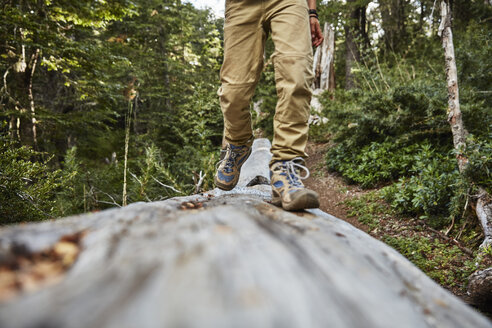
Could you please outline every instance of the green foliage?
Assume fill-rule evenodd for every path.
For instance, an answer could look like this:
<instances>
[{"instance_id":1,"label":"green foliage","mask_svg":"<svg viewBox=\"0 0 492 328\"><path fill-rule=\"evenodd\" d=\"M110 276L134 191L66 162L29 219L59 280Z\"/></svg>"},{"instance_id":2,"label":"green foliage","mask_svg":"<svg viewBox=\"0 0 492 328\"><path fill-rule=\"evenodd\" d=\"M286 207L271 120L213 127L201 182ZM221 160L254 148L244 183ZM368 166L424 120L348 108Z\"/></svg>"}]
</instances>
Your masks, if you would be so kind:
<instances>
[{"instance_id":1,"label":"green foliage","mask_svg":"<svg viewBox=\"0 0 492 328\"><path fill-rule=\"evenodd\" d=\"M217 160L222 134L222 117L216 94L218 76L222 55L222 20L213 18L208 11L195 9L191 4L175 0L143 0L135 1L117 0L97 2L79 1L56 1L43 1L7 2L0 13L0 69L5 76L5 82L0 89L1 129L21 141L53 156L50 168L61 167L64 171L60 175L65 184L59 188L53 211L46 210L51 216L72 214L121 205L122 196L125 119L130 103L132 108L128 178L128 202L156 200L194 192L201 172L206 175L201 188L211 188L214 165ZM31 103L29 95L32 90L37 126L37 146L33 139ZM39 57L35 68L33 58L38 51ZM23 60L26 64L24 70L19 69Z\"/></svg>"},{"instance_id":2,"label":"green foliage","mask_svg":"<svg viewBox=\"0 0 492 328\"><path fill-rule=\"evenodd\" d=\"M35 158L42 158L43 154L34 151L30 148L25 146L20 147L10 140L8 137L0 136L0 175L0 225L28 220L31 221L53 218L54 214L53 208L55 204L54 201L56 191L63 186L62 176L60 170L52 170L48 165L49 160L35 160Z\"/></svg>"},{"instance_id":3,"label":"green foliage","mask_svg":"<svg viewBox=\"0 0 492 328\"><path fill-rule=\"evenodd\" d=\"M412 158L413 163L407 175L401 177L398 182L383 189L382 194L389 203L396 209L402 212L412 214L419 214L421 219L433 218L428 221L436 227L443 223L440 219L448 217L453 206L452 201L464 192L459 188L461 180L457 167L455 158L451 156L444 156L435 151L428 145L424 145L419 150Z\"/></svg>"},{"instance_id":4,"label":"green foliage","mask_svg":"<svg viewBox=\"0 0 492 328\"><path fill-rule=\"evenodd\" d=\"M362 19L354 24L349 15L354 8L367 5L364 1L345 2L336 0L319 7L321 20L329 22L335 29L336 41L335 59L336 93L323 95L324 116L328 118L328 124L311 130L310 135L318 140L327 135L335 144L328 152L326 159L329 168L339 172L348 180L367 188L388 185L379 192L371 192L359 198L347 202L351 215L355 216L386 242L394 247L435 280L447 286L464 286L468 276L486 262L478 257L472 259L456 247L407 228L409 221L419 224L424 223L439 229L449 225L452 216L456 226L460 224L459 240L475 248L480 237L479 229L470 229L461 216L471 213L465 211L465 203L479 186L491 192L492 95L489 90L492 82L490 54L492 49L490 19L492 8L486 1L453 0L453 30L458 70L461 108L466 129L470 134L467 139L467 147L459 154L453 150L452 135L446 117L447 99L443 52L440 40L436 36L440 13L433 0L403 2L391 0L378 1L378 6L366 9L367 26ZM347 54L345 35L347 28L354 28L355 35L368 33L371 45L362 37L355 39L362 58L352 67L357 89L344 92ZM403 222L389 223L390 217L399 212L422 219L407 219ZM456 156L463 156L469 160L464 175L458 172ZM396 225L387 230L387 224ZM389 202L389 207L381 198Z\"/></svg>"},{"instance_id":5,"label":"green foliage","mask_svg":"<svg viewBox=\"0 0 492 328\"><path fill-rule=\"evenodd\" d=\"M267 138L273 138L273 123L277 101L277 96L275 84L275 78L274 65L270 64L265 68L258 85L254 99L256 101L261 100L260 109L261 113L260 117L255 118L256 123L255 126L261 129Z\"/></svg>"},{"instance_id":6,"label":"green foliage","mask_svg":"<svg viewBox=\"0 0 492 328\"><path fill-rule=\"evenodd\" d=\"M426 58L426 63L416 58L405 59L396 57L381 63L372 58L373 66L368 58L355 74L361 88L349 91L337 90L334 95L324 94L322 100L325 115L329 122L326 127L336 143L327 153L327 164L330 169L340 172L348 181L357 183L366 188L387 184L391 184L383 190L383 195L395 210L420 217L435 227L441 227L452 218L462 215L467 196L478 185L490 191L491 179L490 132L492 116L492 107L488 93L480 91L491 77L480 70L474 58L475 53L480 60L485 60L483 49L476 50L463 48L462 52L470 55L467 60L478 69L473 74L464 68L460 71L464 78L461 87L463 119L470 134L467 141L467 147L461 155L469 159L464 177L459 174L449 125L446 119L447 96L444 75L435 73L441 56ZM474 44L488 34L482 31L478 33L476 27L471 26L461 37L465 39L465 46ZM488 42L484 48L490 48ZM475 37L471 31L477 32Z\"/></svg>"},{"instance_id":7,"label":"green foliage","mask_svg":"<svg viewBox=\"0 0 492 328\"><path fill-rule=\"evenodd\" d=\"M483 140L477 139L472 135L467 138L467 148L464 153L464 155L468 160L465 172L465 176L469 183L480 186L486 190L490 194L492 194L492 133L488 139L489 140Z\"/></svg>"},{"instance_id":8,"label":"green foliage","mask_svg":"<svg viewBox=\"0 0 492 328\"><path fill-rule=\"evenodd\" d=\"M410 237L402 237L386 236L383 241L397 250L423 271L430 277L440 284L448 286L464 286L467 279L477 268L474 261L466 258L461 250L456 246L443 243L436 239L433 240L422 236L417 235Z\"/></svg>"},{"instance_id":9,"label":"green foliage","mask_svg":"<svg viewBox=\"0 0 492 328\"><path fill-rule=\"evenodd\" d=\"M348 200L344 203L349 207L348 215L352 217L357 217L358 221L366 225L372 230L377 229L380 225L379 219L382 215L384 217L388 215L393 214L387 205L386 205L380 201L380 195L376 192L368 192L360 197Z\"/></svg>"},{"instance_id":10,"label":"green foliage","mask_svg":"<svg viewBox=\"0 0 492 328\"><path fill-rule=\"evenodd\" d=\"M471 21L466 27L465 31L457 30L456 41L457 46L456 53L456 60L458 65L460 80L462 84L468 88L472 88L478 91L488 91L492 82L492 77L490 73L492 69L492 64L489 59L490 57L490 41L492 37L492 29L483 28L483 25L475 21ZM485 97L486 93L482 93L482 98L488 100L490 106L491 96Z\"/></svg>"},{"instance_id":11,"label":"green foliage","mask_svg":"<svg viewBox=\"0 0 492 328\"><path fill-rule=\"evenodd\" d=\"M223 20L180 0L42 1L6 1L0 13L0 67L4 80L0 88L0 132L7 133L17 142L5 146L13 151L18 148L25 160L3 165L23 176L45 174L53 189L45 189L47 198L38 197L36 212L28 197L23 200L24 208L32 209L19 216L18 220L39 219L42 212L55 216L72 214L120 205L122 191L125 117L130 103L134 105L131 120L128 184L129 201L156 200L193 192L201 172L206 175L201 188L210 189L222 133L222 117L216 93L222 56ZM435 213L458 213L465 196L449 192L449 184L454 176L451 136L446 119L446 94L441 46L428 33L432 30L430 12L432 1L423 1L421 15L408 3L404 3L406 37L395 51L398 55L382 50L382 38L361 46L362 59L353 72L359 88L349 92L337 90L332 101L326 94L323 103L329 123L311 130L320 138L330 134L338 144L330 152L327 159L330 167L341 172L348 179L366 187L397 182L401 187L395 195L407 200L394 207L426 217ZM460 8L455 28L463 117L471 137L465 153L470 163L460 190L469 191L478 186L490 189L492 103L488 86L492 83L490 73L490 29L483 26L491 10L475 0L468 8L463 1L456 1L456 8ZM335 26L337 43L335 70L339 86L344 84L344 27L353 23L349 17L355 7L368 5L370 1L360 0L348 3L338 0L319 6L320 18ZM275 73L270 59L275 47L269 38L266 44L267 62L254 100L262 100L260 117L256 117L256 124L270 138L273 134L273 117L276 105ZM384 20L379 7L368 11L367 35L372 35ZM37 122L37 144L32 138L32 102ZM30 185L8 184L8 195ZM22 145L31 146L40 152L28 156ZM425 194L437 192L436 200ZM29 164L37 169L28 172Z\"/></svg>"},{"instance_id":12,"label":"green foliage","mask_svg":"<svg viewBox=\"0 0 492 328\"><path fill-rule=\"evenodd\" d=\"M447 287L459 287L464 290L468 278L473 271L487 267L490 260L490 255L477 253L471 256L463 251L458 247L438 238L436 234L428 230L420 220L398 217L397 211L382 201L382 191L371 191L360 196L343 202L349 209L348 215L357 217L358 221L367 226L372 234L394 248L417 266L434 280ZM460 228L462 237L460 239L464 245L475 245L480 237L478 230L473 225ZM457 225L462 225L462 221L457 221Z\"/></svg>"},{"instance_id":13,"label":"green foliage","mask_svg":"<svg viewBox=\"0 0 492 328\"><path fill-rule=\"evenodd\" d=\"M328 151L327 158L327 164L329 169L342 172L344 177L353 183L357 183L366 188L373 187L379 183L395 180L404 175L410 170L416 161L415 156L420 150L420 146L416 144L408 146L399 143L395 143L388 139L381 143L373 142L368 145L364 146L358 151L347 154L348 146L344 143L338 145Z\"/></svg>"},{"instance_id":14,"label":"green foliage","mask_svg":"<svg viewBox=\"0 0 492 328\"><path fill-rule=\"evenodd\" d=\"M362 147L372 142L384 142L388 137L397 138L407 143L418 142L432 137L433 144L438 145L449 140L450 134L444 111L446 100L445 88L443 84L435 85L421 80L411 81L404 86L396 84L396 86L388 90L377 92L357 89L349 91L340 90L336 92L334 97L335 101L331 100L329 94L324 94L321 101L324 107L323 113L329 120L329 128L336 133L334 141L343 141L347 147Z\"/></svg>"},{"instance_id":15,"label":"green foliage","mask_svg":"<svg viewBox=\"0 0 492 328\"><path fill-rule=\"evenodd\" d=\"M137 160L130 163L130 178L128 194L129 202L144 201L153 201L160 200L179 195L184 195L187 191L184 185L180 185L175 176L166 164L161 149L152 144L145 148L145 157Z\"/></svg>"}]
</instances>

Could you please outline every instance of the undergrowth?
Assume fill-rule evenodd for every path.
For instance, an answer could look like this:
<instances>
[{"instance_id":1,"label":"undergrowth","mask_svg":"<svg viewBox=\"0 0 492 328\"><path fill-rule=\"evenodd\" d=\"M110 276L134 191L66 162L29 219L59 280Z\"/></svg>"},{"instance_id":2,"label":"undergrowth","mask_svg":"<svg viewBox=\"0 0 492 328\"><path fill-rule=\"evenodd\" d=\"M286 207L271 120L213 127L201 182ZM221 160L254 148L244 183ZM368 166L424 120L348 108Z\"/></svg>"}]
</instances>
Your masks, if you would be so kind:
<instances>
[{"instance_id":1,"label":"undergrowth","mask_svg":"<svg viewBox=\"0 0 492 328\"><path fill-rule=\"evenodd\" d=\"M327 151L326 162L328 169L340 173L348 182L357 184L364 188L384 188L381 194L396 212L418 217L439 230L443 228L462 215L467 204L480 187L492 192L492 102L487 94L479 91L489 79L488 74L477 72L473 79L466 78L460 88L463 117L467 131L466 148L454 150L453 138L447 118L447 95L444 74L436 74L437 69L429 70L424 68L443 65L440 57L426 58L426 62L409 63L403 58L382 64L378 71L362 67L356 73L360 87L347 91L338 89L333 93L326 92L321 97L324 117L328 118L328 123L312 131L313 138L329 135L333 146ZM456 156L466 157L468 161L463 175L458 170ZM475 63L475 58L465 56L463 60ZM405 74L395 74L394 65ZM477 56L483 56L483 50L477 51Z\"/></svg>"},{"instance_id":2,"label":"undergrowth","mask_svg":"<svg viewBox=\"0 0 492 328\"><path fill-rule=\"evenodd\" d=\"M486 268L490 263L492 255L486 252L475 252L471 255L462 249L472 247L481 239L478 224L469 221L473 218L462 219L449 234L453 235L461 234L461 248L445 239L439 237L439 233L431 231L422 220L414 219L399 215L397 211L383 201L382 192L375 190L353 199L344 202L349 208L348 215L355 217L369 229L369 233L394 248L434 280L444 286L462 294L465 292L469 275L477 270Z\"/></svg>"}]
</instances>

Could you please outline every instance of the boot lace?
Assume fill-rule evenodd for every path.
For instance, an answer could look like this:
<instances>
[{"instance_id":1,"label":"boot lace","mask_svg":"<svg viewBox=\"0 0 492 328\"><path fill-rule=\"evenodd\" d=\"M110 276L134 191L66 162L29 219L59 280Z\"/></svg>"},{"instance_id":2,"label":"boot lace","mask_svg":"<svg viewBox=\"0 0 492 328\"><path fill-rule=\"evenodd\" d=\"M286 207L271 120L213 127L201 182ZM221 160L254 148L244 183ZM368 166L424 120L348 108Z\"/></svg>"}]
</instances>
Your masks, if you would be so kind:
<instances>
[{"instance_id":1,"label":"boot lace","mask_svg":"<svg viewBox=\"0 0 492 328\"><path fill-rule=\"evenodd\" d=\"M235 165L236 158L242 154L244 149L244 147L239 146L235 146L233 150L230 144L227 144L226 153L225 157L216 164L216 171L220 166L221 164L225 162L224 166L224 170L227 174L232 172Z\"/></svg>"},{"instance_id":2,"label":"boot lace","mask_svg":"<svg viewBox=\"0 0 492 328\"><path fill-rule=\"evenodd\" d=\"M304 163L304 158L298 157L292 160L283 162L281 166L282 171L286 173L288 181L295 187L302 187L302 183L301 180L307 179L310 175L309 169L304 165L297 163L300 162ZM302 177L300 174L303 170L306 174Z\"/></svg>"}]
</instances>

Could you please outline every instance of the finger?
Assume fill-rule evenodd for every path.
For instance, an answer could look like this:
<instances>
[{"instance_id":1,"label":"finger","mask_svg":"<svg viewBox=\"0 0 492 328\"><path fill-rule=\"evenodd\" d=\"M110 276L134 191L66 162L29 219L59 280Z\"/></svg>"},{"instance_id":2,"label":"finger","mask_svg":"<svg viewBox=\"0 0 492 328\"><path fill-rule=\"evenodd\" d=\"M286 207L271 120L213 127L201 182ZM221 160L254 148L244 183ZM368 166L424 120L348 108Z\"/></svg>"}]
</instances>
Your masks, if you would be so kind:
<instances>
[{"instance_id":1,"label":"finger","mask_svg":"<svg viewBox=\"0 0 492 328\"><path fill-rule=\"evenodd\" d=\"M322 31L318 31L317 40L318 38L318 45L319 45L323 42L324 38L321 32Z\"/></svg>"},{"instance_id":2,"label":"finger","mask_svg":"<svg viewBox=\"0 0 492 328\"><path fill-rule=\"evenodd\" d=\"M322 31L320 26L319 23L318 23L316 27L316 32L318 41L318 45L322 43L324 39Z\"/></svg>"},{"instance_id":3,"label":"finger","mask_svg":"<svg viewBox=\"0 0 492 328\"><path fill-rule=\"evenodd\" d=\"M323 39L322 32L321 34L321 29L319 23L317 19L311 19L310 24L311 22L312 38L312 45L316 47L320 45Z\"/></svg>"}]
</instances>

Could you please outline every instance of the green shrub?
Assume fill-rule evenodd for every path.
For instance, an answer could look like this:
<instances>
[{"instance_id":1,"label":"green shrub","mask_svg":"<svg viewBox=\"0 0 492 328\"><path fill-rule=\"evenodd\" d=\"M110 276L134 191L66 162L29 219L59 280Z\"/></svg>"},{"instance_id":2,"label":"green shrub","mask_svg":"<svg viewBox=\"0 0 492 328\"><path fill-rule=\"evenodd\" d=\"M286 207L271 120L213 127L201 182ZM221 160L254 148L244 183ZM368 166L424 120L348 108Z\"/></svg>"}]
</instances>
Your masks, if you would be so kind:
<instances>
[{"instance_id":1,"label":"green shrub","mask_svg":"<svg viewBox=\"0 0 492 328\"><path fill-rule=\"evenodd\" d=\"M468 160L468 162L465 174L466 179L471 183L478 185L487 190L489 194L492 194L492 132L488 139L489 140L483 140L477 139L473 136L469 136L467 140L467 148L465 151L464 155Z\"/></svg>"},{"instance_id":2,"label":"green shrub","mask_svg":"<svg viewBox=\"0 0 492 328\"><path fill-rule=\"evenodd\" d=\"M387 91L376 92L357 90L346 91L340 90L335 93L334 100L330 99L330 93L324 93L321 98L324 109L323 113L329 120L328 128L335 134L335 141L345 143L348 148L359 148L374 142L383 142L389 138L401 139L409 144L429 140L435 145L448 145L451 135L445 116L446 95L444 86L432 85L419 81L415 81L403 86L397 86Z\"/></svg>"},{"instance_id":3,"label":"green shrub","mask_svg":"<svg viewBox=\"0 0 492 328\"><path fill-rule=\"evenodd\" d=\"M153 144L143 148L143 154L129 159L127 175L127 203L142 201L157 201L176 196L181 196L194 193L193 173L190 168L202 169L209 179L212 175L211 171L214 167L216 153L205 154L190 147L183 149L182 157L186 153L189 158L184 161L183 167L177 167L167 163L166 158L161 150ZM67 152L64 163L63 176L66 185L58 194L56 201L57 213L63 216L108 208L122 205L123 173L123 161L116 159L108 163L93 163L77 158L77 148L73 147ZM209 189L210 183L206 179L201 187Z\"/></svg>"},{"instance_id":4,"label":"green shrub","mask_svg":"<svg viewBox=\"0 0 492 328\"><path fill-rule=\"evenodd\" d=\"M273 137L273 124L277 101L278 99L276 90L274 69L272 63L265 68L265 70L262 75L255 93L253 100L257 101L261 100L260 109L261 113L259 117L254 117L254 127L261 129L265 137L272 139Z\"/></svg>"},{"instance_id":5,"label":"green shrub","mask_svg":"<svg viewBox=\"0 0 492 328\"><path fill-rule=\"evenodd\" d=\"M390 203L392 207L401 212L419 215L423 218L432 217L432 221L436 226L445 222L436 222L437 217L445 219L449 217L453 200L459 200L454 196L463 190L457 187L461 180L456 163L456 159L451 156L444 156L432 150L429 145L421 147L420 152L413 157L414 162L407 175L400 178L399 181L390 186L386 187L382 190L383 197Z\"/></svg>"},{"instance_id":6,"label":"green shrub","mask_svg":"<svg viewBox=\"0 0 492 328\"><path fill-rule=\"evenodd\" d=\"M48 165L49 159L36 161L35 158L42 158L43 154L36 152L30 148L25 146L20 147L14 142L7 137L0 136L0 185L0 224L5 224L26 221L33 221L52 218L56 215L53 211L55 203L55 192L63 186L62 176L60 170L52 170Z\"/></svg>"},{"instance_id":7,"label":"green shrub","mask_svg":"<svg viewBox=\"0 0 492 328\"><path fill-rule=\"evenodd\" d=\"M410 168L413 162L413 156L418 150L418 145L412 145L404 147L397 143L391 142L389 139L381 143L373 142L352 152L346 150L350 148L343 143L329 150L327 154L327 164L329 169L340 172L350 182L359 184L364 188L372 187L379 183L394 180L405 174Z\"/></svg>"},{"instance_id":8,"label":"green shrub","mask_svg":"<svg viewBox=\"0 0 492 328\"><path fill-rule=\"evenodd\" d=\"M466 32L457 34L468 47L460 46L457 51L460 78L461 105L465 126L470 133L466 148L461 155L468 159L467 171L462 176L458 171L456 154L453 150L453 138L446 114L447 104L446 81L442 69L443 65L442 50L434 51L431 58L422 59L388 58L380 65L371 65L371 58L364 58L370 65L362 66L355 72L360 88L348 91L338 89L333 96L327 92L322 95L323 113L328 119L325 135L331 135L336 145L327 151L327 167L336 171L349 181L367 188L394 183L384 188L382 194L396 211L419 216L434 226L441 226L454 217L462 215L466 199L480 186L492 193L492 98L486 88L490 83L490 75L483 69L491 65L480 63L486 60L491 45L477 40L486 40L489 33L474 24ZM482 42L482 49L476 46ZM470 70L468 64L476 69Z\"/></svg>"}]
</instances>

